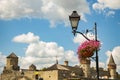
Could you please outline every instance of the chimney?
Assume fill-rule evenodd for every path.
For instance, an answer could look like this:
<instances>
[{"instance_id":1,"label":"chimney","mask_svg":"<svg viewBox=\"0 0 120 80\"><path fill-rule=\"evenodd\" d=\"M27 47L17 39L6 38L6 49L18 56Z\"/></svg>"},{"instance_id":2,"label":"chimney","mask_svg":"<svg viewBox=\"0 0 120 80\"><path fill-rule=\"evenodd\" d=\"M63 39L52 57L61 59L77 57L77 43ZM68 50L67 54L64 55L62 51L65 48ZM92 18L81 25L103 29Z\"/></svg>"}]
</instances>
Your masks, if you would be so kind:
<instances>
[{"instance_id":1,"label":"chimney","mask_svg":"<svg viewBox=\"0 0 120 80\"><path fill-rule=\"evenodd\" d=\"M65 67L66 66L68 66L68 61L66 59L64 62Z\"/></svg>"}]
</instances>

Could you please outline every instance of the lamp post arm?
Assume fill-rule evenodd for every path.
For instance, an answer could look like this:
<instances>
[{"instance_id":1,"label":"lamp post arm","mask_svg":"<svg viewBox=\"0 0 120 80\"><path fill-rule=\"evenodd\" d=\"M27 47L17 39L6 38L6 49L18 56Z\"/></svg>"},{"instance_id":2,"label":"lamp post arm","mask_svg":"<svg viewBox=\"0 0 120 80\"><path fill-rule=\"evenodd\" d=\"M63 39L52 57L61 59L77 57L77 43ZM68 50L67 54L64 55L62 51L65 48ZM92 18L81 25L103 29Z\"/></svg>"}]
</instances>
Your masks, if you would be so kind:
<instances>
[{"instance_id":1,"label":"lamp post arm","mask_svg":"<svg viewBox=\"0 0 120 80\"><path fill-rule=\"evenodd\" d=\"M86 37L83 33L75 30L72 31L72 32L74 35L74 37L76 33L78 33L82 35L83 37L89 41L90 41L90 39Z\"/></svg>"}]
</instances>

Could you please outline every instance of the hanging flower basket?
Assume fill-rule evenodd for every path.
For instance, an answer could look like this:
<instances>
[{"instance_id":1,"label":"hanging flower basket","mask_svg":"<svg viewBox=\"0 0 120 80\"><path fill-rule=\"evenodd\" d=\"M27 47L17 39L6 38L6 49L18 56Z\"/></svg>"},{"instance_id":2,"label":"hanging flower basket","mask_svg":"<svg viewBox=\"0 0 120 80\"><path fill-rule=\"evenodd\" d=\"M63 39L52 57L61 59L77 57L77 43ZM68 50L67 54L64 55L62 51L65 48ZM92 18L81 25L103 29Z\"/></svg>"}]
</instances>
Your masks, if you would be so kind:
<instances>
[{"instance_id":1,"label":"hanging flower basket","mask_svg":"<svg viewBox=\"0 0 120 80\"><path fill-rule=\"evenodd\" d=\"M77 51L78 57L78 58L82 58L80 57L85 58L93 56L95 51L98 50L99 50L100 46L100 42L95 40L89 40L91 41L86 41L81 44L78 48L78 53Z\"/></svg>"}]
</instances>

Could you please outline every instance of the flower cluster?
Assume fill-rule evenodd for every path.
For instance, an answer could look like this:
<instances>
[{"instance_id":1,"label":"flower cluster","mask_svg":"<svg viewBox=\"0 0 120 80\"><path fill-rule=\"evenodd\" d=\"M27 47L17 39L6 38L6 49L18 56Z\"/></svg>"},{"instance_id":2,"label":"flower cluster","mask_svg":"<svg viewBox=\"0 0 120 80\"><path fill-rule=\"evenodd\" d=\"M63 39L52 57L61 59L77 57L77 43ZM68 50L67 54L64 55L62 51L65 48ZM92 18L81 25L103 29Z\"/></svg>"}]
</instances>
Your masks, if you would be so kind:
<instances>
[{"instance_id":1,"label":"flower cluster","mask_svg":"<svg viewBox=\"0 0 120 80\"><path fill-rule=\"evenodd\" d=\"M100 44L100 42L95 40L89 40L91 41L86 41L81 44L78 48L78 53L77 51L78 55L79 59L81 57L89 57L93 56L94 52L97 50L99 50Z\"/></svg>"}]
</instances>

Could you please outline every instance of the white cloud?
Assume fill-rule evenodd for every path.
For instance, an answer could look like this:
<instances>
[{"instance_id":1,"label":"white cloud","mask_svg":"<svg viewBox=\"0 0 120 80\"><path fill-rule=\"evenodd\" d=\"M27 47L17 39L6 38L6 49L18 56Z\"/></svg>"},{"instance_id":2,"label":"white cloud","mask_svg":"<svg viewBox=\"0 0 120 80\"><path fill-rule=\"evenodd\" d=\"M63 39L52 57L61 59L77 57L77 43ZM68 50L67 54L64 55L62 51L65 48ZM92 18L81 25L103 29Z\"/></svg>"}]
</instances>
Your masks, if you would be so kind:
<instances>
[{"instance_id":1,"label":"white cloud","mask_svg":"<svg viewBox=\"0 0 120 80\"><path fill-rule=\"evenodd\" d=\"M110 11L105 15L110 16L115 14L115 12L114 11Z\"/></svg>"},{"instance_id":2,"label":"white cloud","mask_svg":"<svg viewBox=\"0 0 120 80\"><path fill-rule=\"evenodd\" d=\"M96 3L93 4L93 9L98 10L104 10L105 8L106 7L102 4Z\"/></svg>"},{"instance_id":3,"label":"white cloud","mask_svg":"<svg viewBox=\"0 0 120 80\"><path fill-rule=\"evenodd\" d=\"M22 17L32 17L30 16L35 17L37 17L40 13L40 8L42 4L41 5L42 1L40 0L30 0L32 1L24 0L0 0L0 15L1 13L0 18L3 19L14 19Z\"/></svg>"},{"instance_id":4,"label":"white cloud","mask_svg":"<svg viewBox=\"0 0 120 80\"><path fill-rule=\"evenodd\" d=\"M57 45L57 43L53 42L45 42L41 41L38 43L30 43L26 50L26 55L28 56L32 56L45 57L54 57L55 55L62 56L63 56L64 51L63 47Z\"/></svg>"},{"instance_id":5,"label":"white cloud","mask_svg":"<svg viewBox=\"0 0 120 80\"><path fill-rule=\"evenodd\" d=\"M20 35L13 38L13 41L16 42L25 43L29 43L38 42L39 41L39 37L38 36L34 36L34 34L30 32L29 33Z\"/></svg>"},{"instance_id":6,"label":"white cloud","mask_svg":"<svg viewBox=\"0 0 120 80\"><path fill-rule=\"evenodd\" d=\"M63 47L58 45L56 42L46 42L39 40L39 37L35 35L33 35L35 34L30 32L26 34L23 34L19 35L14 38L13 37L13 41L23 43L28 43L28 45L25 52L25 56L21 57L20 57L19 61L20 59L20 64L22 68L28 68L29 66L29 65L33 64L37 65L38 68L50 66L55 63L56 59L56 55L57 56L59 63L63 63L63 61L67 59L72 65L77 64L78 64L78 59L74 52L70 50L65 51Z\"/></svg>"},{"instance_id":7,"label":"white cloud","mask_svg":"<svg viewBox=\"0 0 120 80\"><path fill-rule=\"evenodd\" d=\"M106 64L103 62L99 62L99 67L106 68ZM96 62L94 61L91 62L91 67L96 67Z\"/></svg>"},{"instance_id":8,"label":"white cloud","mask_svg":"<svg viewBox=\"0 0 120 80\"><path fill-rule=\"evenodd\" d=\"M83 35L77 34L74 38L74 40L73 38L74 43L81 43L87 40L82 36Z\"/></svg>"},{"instance_id":9,"label":"white cloud","mask_svg":"<svg viewBox=\"0 0 120 80\"><path fill-rule=\"evenodd\" d=\"M108 15L114 15L116 13L113 10L117 10L120 9L120 5L119 4L120 4L120 1L119 0L97 0L97 2L92 5L92 6L94 10L98 10L99 12L104 12L108 16ZM112 11L111 11L112 10Z\"/></svg>"},{"instance_id":10,"label":"white cloud","mask_svg":"<svg viewBox=\"0 0 120 80\"><path fill-rule=\"evenodd\" d=\"M110 55L112 54L115 62L117 66L117 71L120 72L120 46L116 46L118 47L113 47L115 48L111 51L107 51L106 54L108 57L107 63L108 63Z\"/></svg>"},{"instance_id":11,"label":"white cloud","mask_svg":"<svg viewBox=\"0 0 120 80\"><path fill-rule=\"evenodd\" d=\"M0 52L0 74L2 72L5 64L5 57L7 57Z\"/></svg>"},{"instance_id":12,"label":"white cloud","mask_svg":"<svg viewBox=\"0 0 120 80\"><path fill-rule=\"evenodd\" d=\"M76 43L82 43L87 40L87 39L82 36L81 34L78 34L74 37L73 42ZM95 35L92 33L90 32L86 34L87 35L83 34L89 39L94 40L95 39Z\"/></svg>"},{"instance_id":13,"label":"white cloud","mask_svg":"<svg viewBox=\"0 0 120 80\"><path fill-rule=\"evenodd\" d=\"M84 16L84 14L88 14L90 13L88 4L86 0L74 0L76 1L70 0L0 0L0 19L10 20L11 19L19 19L25 17L31 18L35 18L46 19L50 21L51 25L52 26L53 26L57 23L65 23L65 25L68 25L68 15L70 15L71 14L73 10L77 10L81 15L82 20L86 20Z\"/></svg>"},{"instance_id":14,"label":"white cloud","mask_svg":"<svg viewBox=\"0 0 120 80\"><path fill-rule=\"evenodd\" d=\"M100 10L104 10L106 8L113 9L117 10L115 9L120 9L120 4L119 6L120 2L119 0L97 0L98 2L93 4L93 9L95 9L96 11L96 9Z\"/></svg>"}]
</instances>

